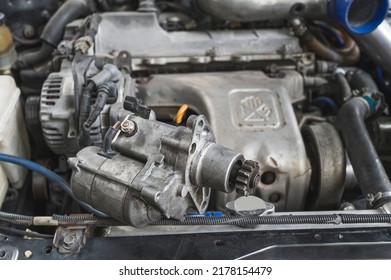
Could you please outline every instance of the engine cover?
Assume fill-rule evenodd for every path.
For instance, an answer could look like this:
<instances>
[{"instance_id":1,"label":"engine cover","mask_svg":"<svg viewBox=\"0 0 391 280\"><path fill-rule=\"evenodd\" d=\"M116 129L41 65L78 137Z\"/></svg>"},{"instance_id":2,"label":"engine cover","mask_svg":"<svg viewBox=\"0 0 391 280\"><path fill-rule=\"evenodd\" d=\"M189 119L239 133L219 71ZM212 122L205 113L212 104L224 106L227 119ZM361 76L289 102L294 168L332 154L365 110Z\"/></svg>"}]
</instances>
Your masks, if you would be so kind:
<instances>
[{"instance_id":1,"label":"engine cover","mask_svg":"<svg viewBox=\"0 0 391 280\"><path fill-rule=\"evenodd\" d=\"M97 14L93 16L92 25L97 32L94 39L96 56L104 62L104 57L115 57L114 64L123 65L128 58L122 56L124 51L131 54L131 70L136 71L146 71L150 70L155 73L161 69L163 73L173 73L191 71L206 71L203 69L222 69L220 64L224 64L223 69L247 69L256 65L262 64L269 65L271 61L277 65L291 65L300 62L301 66L311 67L313 56L303 52L299 41L288 28L278 29L226 30L212 31L178 31L168 32L160 26L157 15L152 13L117 12L111 13Z\"/></svg>"},{"instance_id":2,"label":"engine cover","mask_svg":"<svg viewBox=\"0 0 391 280\"><path fill-rule=\"evenodd\" d=\"M278 211L294 211L303 209L311 174L311 167L293 108L292 104L304 99L304 88L302 75L295 71L287 71L274 78L267 77L263 72L245 72L194 74L156 75L144 86L140 90L140 94L145 103L156 110L188 104L191 109L206 116L215 134L217 143L241 153L247 158L257 161L261 164L261 180L257 187L256 194L265 200L272 202ZM234 199L236 194L226 194L217 191L215 195L217 205L220 209L225 208L226 203Z\"/></svg>"}]
</instances>

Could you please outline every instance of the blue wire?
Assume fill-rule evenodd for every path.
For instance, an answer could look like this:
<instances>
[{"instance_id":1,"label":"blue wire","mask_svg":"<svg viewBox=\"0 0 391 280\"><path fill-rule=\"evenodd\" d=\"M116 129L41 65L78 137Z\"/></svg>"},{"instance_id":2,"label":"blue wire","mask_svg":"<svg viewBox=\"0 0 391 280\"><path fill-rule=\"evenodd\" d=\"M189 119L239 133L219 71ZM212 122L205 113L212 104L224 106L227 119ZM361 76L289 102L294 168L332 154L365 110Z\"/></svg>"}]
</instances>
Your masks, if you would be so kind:
<instances>
[{"instance_id":1,"label":"blue wire","mask_svg":"<svg viewBox=\"0 0 391 280\"><path fill-rule=\"evenodd\" d=\"M100 217L108 217L105 214L95 209L89 205L81 201L75 197L70 186L69 186L68 182L58 175L50 170L32 161L23 158L5 154L0 153L0 161L15 164L36 172L44 176L50 180L50 181L57 182L66 193L76 201L86 210Z\"/></svg>"},{"instance_id":2,"label":"blue wire","mask_svg":"<svg viewBox=\"0 0 391 280\"><path fill-rule=\"evenodd\" d=\"M327 106L331 109L333 114L336 115L338 114L338 107L334 101L330 98L326 97L318 97L312 101L312 105L319 107L323 106L321 105L325 105Z\"/></svg>"}]
</instances>

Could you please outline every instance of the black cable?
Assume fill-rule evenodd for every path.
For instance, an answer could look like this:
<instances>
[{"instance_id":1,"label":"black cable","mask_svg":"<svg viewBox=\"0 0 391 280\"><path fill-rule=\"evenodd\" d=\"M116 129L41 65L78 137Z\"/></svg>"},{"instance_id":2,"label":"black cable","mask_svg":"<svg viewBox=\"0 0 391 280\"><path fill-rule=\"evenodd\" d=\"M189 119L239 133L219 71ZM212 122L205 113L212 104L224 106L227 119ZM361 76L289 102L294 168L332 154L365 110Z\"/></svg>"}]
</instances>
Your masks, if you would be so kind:
<instances>
[{"instance_id":1,"label":"black cable","mask_svg":"<svg viewBox=\"0 0 391 280\"><path fill-rule=\"evenodd\" d=\"M164 219L156 222L152 225L157 226L182 226L205 225L240 225L238 226L247 225L283 225L306 224L328 224L337 223L338 215L334 214L328 215L299 215L295 216L293 215L271 216L233 216L211 217L188 217L182 221L168 219Z\"/></svg>"},{"instance_id":2,"label":"black cable","mask_svg":"<svg viewBox=\"0 0 391 280\"><path fill-rule=\"evenodd\" d=\"M33 225L33 221L34 217L30 216L20 215L18 214L8 213L0 211L0 220L6 222L7 222L18 225L25 226L29 226Z\"/></svg>"},{"instance_id":3,"label":"black cable","mask_svg":"<svg viewBox=\"0 0 391 280\"><path fill-rule=\"evenodd\" d=\"M70 216L58 215L55 214L52 216L54 220L58 221L59 224L74 224L89 225L97 227L117 226L124 225L123 223L111 218L99 218L91 216L81 215L74 215Z\"/></svg>"},{"instance_id":4,"label":"black cable","mask_svg":"<svg viewBox=\"0 0 391 280\"><path fill-rule=\"evenodd\" d=\"M75 117L75 123L78 123L79 109L80 87L79 82L78 75L76 71L76 65L79 61L82 54L78 52L77 52L71 64L71 70L74 82L74 107L75 113L74 111Z\"/></svg>"},{"instance_id":5,"label":"black cable","mask_svg":"<svg viewBox=\"0 0 391 280\"><path fill-rule=\"evenodd\" d=\"M335 214L313 215L290 215L245 216L233 216L211 217L201 217L197 216L187 217L182 221L169 219L163 219L152 224L152 226L193 226L234 225L240 226L253 225L311 225L334 224L391 224L391 214ZM96 227L121 226L126 224L111 218L100 218L84 214L68 216L55 214L51 218L59 223L58 225L85 225ZM20 225L22 221L20 219L33 221L34 217L15 214L5 213L0 211L0 219L7 222ZM15 218L14 220L10 218Z\"/></svg>"},{"instance_id":6,"label":"black cable","mask_svg":"<svg viewBox=\"0 0 391 280\"><path fill-rule=\"evenodd\" d=\"M19 236L23 237L28 236L26 237L36 238L49 239L53 238L53 235L50 235L33 232L30 232L13 228L2 226L0 224L0 232L3 232L3 234L8 235L10 234Z\"/></svg>"},{"instance_id":7,"label":"black cable","mask_svg":"<svg viewBox=\"0 0 391 280\"><path fill-rule=\"evenodd\" d=\"M189 226L212 225L235 225L239 226L254 225L287 225L312 224L310 225L319 224L356 224L363 223L368 224L387 223L391 223L391 215L387 214L330 214L326 215L292 215L270 216L248 216L242 217L234 216L212 217L188 217L183 221L165 219L155 222L152 226Z\"/></svg>"},{"instance_id":8,"label":"black cable","mask_svg":"<svg viewBox=\"0 0 391 280\"><path fill-rule=\"evenodd\" d=\"M86 74L91 64L94 60L94 58L92 57L84 56L79 52L77 52L72 62L71 66L72 74L74 81L74 95L75 123L79 124L80 97L81 99L81 83L79 77L79 75L83 77L85 82L86 78ZM84 72L83 75L79 74L80 72ZM78 68L78 65L82 65L80 66Z\"/></svg>"},{"instance_id":9,"label":"black cable","mask_svg":"<svg viewBox=\"0 0 391 280\"><path fill-rule=\"evenodd\" d=\"M109 81L98 87L97 92L97 97L95 102L91 109L88 117L82 125L81 129L81 133L79 141L80 145L84 147L90 146L94 143L91 143L91 135L90 137L91 128L97 119L98 119L106 104L112 104L116 102L118 95L116 84L111 81Z\"/></svg>"}]
</instances>

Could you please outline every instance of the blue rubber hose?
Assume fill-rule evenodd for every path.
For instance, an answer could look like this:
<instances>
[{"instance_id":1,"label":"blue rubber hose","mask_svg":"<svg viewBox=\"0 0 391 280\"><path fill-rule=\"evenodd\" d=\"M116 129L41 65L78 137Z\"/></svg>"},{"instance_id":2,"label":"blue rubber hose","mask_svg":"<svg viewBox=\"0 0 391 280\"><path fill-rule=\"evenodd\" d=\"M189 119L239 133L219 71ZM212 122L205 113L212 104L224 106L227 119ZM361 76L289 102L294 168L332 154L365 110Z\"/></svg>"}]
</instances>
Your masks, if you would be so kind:
<instances>
[{"instance_id":1,"label":"blue rubber hose","mask_svg":"<svg viewBox=\"0 0 391 280\"><path fill-rule=\"evenodd\" d=\"M339 30L337 30L331 26L323 22L316 22L315 25L325 31L326 35L330 36L334 40L337 47L342 48L345 46L345 41L344 39L338 31Z\"/></svg>"},{"instance_id":2,"label":"blue rubber hose","mask_svg":"<svg viewBox=\"0 0 391 280\"><path fill-rule=\"evenodd\" d=\"M77 201L79 205L87 211L97 216L102 217L108 217L105 214L95 209L89 205L81 201L75 197L70 186L67 181L52 171L32 161L23 158L10 155L6 154L0 153L0 161L18 165L38 173L44 176L51 181L58 183L61 188L71 197L76 201Z\"/></svg>"},{"instance_id":3,"label":"blue rubber hose","mask_svg":"<svg viewBox=\"0 0 391 280\"><path fill-rule=\"evenodd\" d=\"M383 21L387 15L389 6L389 0L370 0L372 1L364 0L334 0L328 2L328 12L331 18L351 33L360 34L365 34L374 31Z\"/></svg>"},{"instance_id":4,"label":"blue rubber hose","mask_svg":"<svg viewBox=\"0 0 391 280\"><path fill-rule=\"evenodd\" d=\"M326 97L319 97L315 99L314 99L312 103L314 106L322 108L323 106L327 106L331 111L331 113L335 115L338 114L338 107L334 101L330 98Z\"/></svg>"}]
</instances>

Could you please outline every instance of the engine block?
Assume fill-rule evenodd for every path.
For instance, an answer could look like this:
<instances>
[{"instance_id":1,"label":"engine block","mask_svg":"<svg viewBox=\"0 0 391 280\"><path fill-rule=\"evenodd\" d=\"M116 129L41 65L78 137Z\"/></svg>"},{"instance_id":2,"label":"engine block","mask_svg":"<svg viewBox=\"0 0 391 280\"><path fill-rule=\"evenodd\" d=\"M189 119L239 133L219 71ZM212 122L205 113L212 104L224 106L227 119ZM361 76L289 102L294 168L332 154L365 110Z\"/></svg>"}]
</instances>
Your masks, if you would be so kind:
<instances>
[{"instance_id":1,"label":"engine block","mask_svg":"<svg viewBox=\"0 0 391 280\"><path fill-rule=\"evenodd\" d=\"M303 78L297 71L286 71L277 77L268 77L262 72L245 72L174 75L154 75L149 83L140 88L140 95L147 105L158 111L164 108L175 107L187 104L195 111L206 116L216 136L217 143L242 153L245 157L259 162L261 167L261 179L258 185L256 193L265 200L274 203L277 210L295 211L303 209L311 174L311 166L307 157L306 150L292 104L305 100ZM216 202L220 209L224 209L227 202L234 199L234 195L218 194L216 196Z\"/></svg>"}]
</instances>

